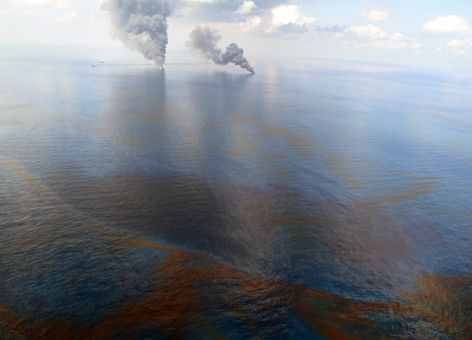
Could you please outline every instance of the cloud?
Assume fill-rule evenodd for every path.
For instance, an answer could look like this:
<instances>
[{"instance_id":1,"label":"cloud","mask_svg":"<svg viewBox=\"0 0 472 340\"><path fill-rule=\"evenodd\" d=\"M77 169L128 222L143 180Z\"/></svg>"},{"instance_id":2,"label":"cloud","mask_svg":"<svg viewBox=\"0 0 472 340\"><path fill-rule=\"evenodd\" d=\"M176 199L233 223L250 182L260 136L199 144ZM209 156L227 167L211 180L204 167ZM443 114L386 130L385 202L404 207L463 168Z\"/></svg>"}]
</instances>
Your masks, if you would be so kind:
<instances>
[{"instance_id":1,"label":"cloud","mask_svg":"<svg viewBox=\"0 0 472 340\"><path fill-rule=\"evenodd\" d=\"M262 22L262 18L258 16L256 16L246 20L244 23L240 23L240 27L241 26L247 31L251 30L259 26Z\"/></svg>"},{"instance_id":2,"label":"cloud","mask_svg":"<svg viewBox=\"0 0 472 340\"><path fill-rule=\"evenodd\" d=\"M337 38L347 43L355 44L355 45L389 49L415 49L419 47L419 44L409 37L403 34L397 32L389 34L380 28L370 24L366 26L352 26L337 34Z\"/></svg>"},{"instance_id":3,"label":"cloud","mask_svg":"<svg viewBox=\"0 0 472 340\"><path fill-rule=\"evenodd\" d=\"M20 18L23 17L28 17L30 22L34 21L41 24L63 25L67 25L75 23L80 19L80 15L75 11L70 8L71 2L70 0L7 0L3 3L5 7L4 6L3 14L12 17Z\"/></svg>"},{"instance_id":4,"label":"cloud","mask_svg":"<svg viewBox=\"0 0 472 340\"><path fill-rule=\"evenodd\" d=\"M71 12L66 12L59 15L55 17L45 20L45 23L51 24L62 25L66 25L75 23L79 18L79 17L76 11L69 11Z\"/></svg>"},{"instance_id":5,"label":"cloud","mask_svg":"<svg viewBox=\"0 0 472 340\"><path fill-rule=\"evenodd\" d=\"M461 34L469 32L471 30L470 26L468 22L465 18L459 16L453 15L444 16L438 17L425 23L423 27L424 30L435 33L456 33Z\"/></svg>"},{"instance_id":6,"label":"cloud","mask_svg":"<svg viewBox=\"0 0 472 340\"><path fill-rule=\"evenodd\" d=\"M449 50L453 53L458 55L462 55L467 54L472 51L472 40L470 39L456 39L448 42L447 46Z\"/></svg>"},{"instance_id":7,"label":"cloud","mask_svg":"<svg viewBox=\"0 0 472 340\"><path fill-rule=\"evenodd\" d=\"M376 9L368 11L366 14L365 13L367 19L371 21L383 21L387 19L390 15L390 12L386 10L383 10Z\"/></svg>"},{"instance_id":8,"label":"cloud","mask_svg":"<svg viewBox=\"0 0 472 340\"><path fill-rule=\"evenodd\" d=\"M210 22L229 22L234 20L234 15L245 15L249 14L262 15L275 6L282 4L288 0L179 0L179 13L190 15L195 19Z\"/></svg>"},{"instance_id":9,"label":"cloud","mask_svg":"<svg viewBox=\"0 0 472 340\"><path fill-rule=\"evenodd\" d=\"M216 28L223 30L241 32L249 32L255 29L260 26L263 20L260 16L253 16L255 17L250 17L245 19L244 21L230 22L231 23L223 22L215 23L212 25Z\"/></svg>"},{"instance_id":10,"label":"cloud","mask_svg":"<svg viewBox=\"0 0 472 340\"><path fill-rule=\"evenodd\" d=\"M236 14L248 14L252 12L257 6L256 5L253 1L247 0L245 1L244 1L236 11Z\"/></svg>"},{"instance_id":11,"label":"cloud","mask_svg":"<svg viewBox=\"0 0 472 340\"><path fill-rule=\"evenodd\" d=\"M347 29L346 32L347 34L351 34L354 36L361 38L376 39L380 39L385 38L386 34L383 30L378 27L372 25L368 25L366 26L353 26Z\"/></svg>"},{"instance_id":12,"label":"cloud","mask_svg":"<svg viewBox=\"0 0 472 340\"><path fill-rule=\"evenodd\" d=\"M281 6L274 7L271 11L272 16L271 25L267 30L267 32L280 31L290 32L299 31L306 31L310 28L314 26L316 18L302 15L298 6L296 5L279 5Z\"/></svg>"},{"instance_id":13,"label":"cloud","mask_svg":"<svg viewBox=\"0 0 472 340\"><path fill-rule=\"evenodd\" d=\"M25 9L52 9L50 8L57 9L62 9L66 7L71 2L68 0L18 0L10 1L8 0L5 2L8 7L13 7Z\"/></svg>"}]
</instances>

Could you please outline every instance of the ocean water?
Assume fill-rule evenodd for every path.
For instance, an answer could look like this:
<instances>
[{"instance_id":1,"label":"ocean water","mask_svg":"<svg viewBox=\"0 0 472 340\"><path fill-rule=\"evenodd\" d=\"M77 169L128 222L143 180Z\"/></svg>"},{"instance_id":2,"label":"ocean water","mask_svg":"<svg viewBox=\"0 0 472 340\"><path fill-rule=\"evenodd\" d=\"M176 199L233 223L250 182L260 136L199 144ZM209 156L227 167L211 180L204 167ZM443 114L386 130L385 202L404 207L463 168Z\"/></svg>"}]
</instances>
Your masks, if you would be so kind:
<instances>
[{"instance_id":1,"label":"ocean water","mask_svg":"<svg viewBox=\"0 0 472 340\"><path fill-rule=\"evenodd\" d=\"M472 78L391 66L331 62L324 66L304 60L304 67L259 66L255 77L233 68L212 69L205 65L169 64L164 71L149 65L89 62L7 58L0 61L0 338L184 338L193 339L224 338L300 339L307 338L467 338L472 330Z\"/></svg>"}]
</instances>

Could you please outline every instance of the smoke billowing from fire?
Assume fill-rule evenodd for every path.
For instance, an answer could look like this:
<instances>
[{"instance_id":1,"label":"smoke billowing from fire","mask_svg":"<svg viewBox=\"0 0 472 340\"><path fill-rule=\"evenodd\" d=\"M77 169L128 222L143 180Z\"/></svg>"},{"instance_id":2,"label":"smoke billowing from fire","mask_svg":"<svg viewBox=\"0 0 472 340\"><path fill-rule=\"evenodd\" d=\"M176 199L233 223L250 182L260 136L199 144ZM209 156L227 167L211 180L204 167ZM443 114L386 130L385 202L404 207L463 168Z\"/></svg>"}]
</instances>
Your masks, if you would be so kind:
<instances>
[{"instance_id":1,"label":"smoke billowing from fire","mask_svg":"<svg viewBox=\"0 0 472 340\"><path fill-rule=\"evenodd\" d=\"M152 60L159 66L163 65L165 60L168 37L167 31L168 27L167 18L170 14L170 7L167 0L105 0L102 4L102 9L106 10L110 13L114 30L115 36L130 48L137 50L143 54L145 58Z\"/></svg>"},{"instance_id":2,"label":"smoke billowing from fire","mask_svg":"<svg viewBox=\"0 0 472 340\"><path fill-rule=\"evenodd\" d=\"M234 43L229 45L224 53L217 47L217 45L221 38L217 31L208 27L197 27L191 32L190 37L189 46L200 53L201 55L219 65L225 65L232 63L239 66L252 74L255 74L255 70L244 56L244 50Z\"/></svg>"}]
</instances>

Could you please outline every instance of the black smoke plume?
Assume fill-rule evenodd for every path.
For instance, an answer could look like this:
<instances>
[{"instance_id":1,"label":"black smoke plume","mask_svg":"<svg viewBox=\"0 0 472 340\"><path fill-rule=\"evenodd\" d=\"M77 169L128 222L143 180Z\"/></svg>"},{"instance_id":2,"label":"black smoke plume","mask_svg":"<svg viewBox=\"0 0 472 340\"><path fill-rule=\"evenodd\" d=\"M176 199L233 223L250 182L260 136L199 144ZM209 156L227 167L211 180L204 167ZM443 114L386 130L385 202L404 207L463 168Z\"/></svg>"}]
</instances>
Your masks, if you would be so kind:
<instances>
[{"instance_id":1,"label":"black smoke plume","mask_svg":"<svg viewBox=\"0 0 472 340\"><path fill-rule=\"evenodd\" d=\"M224 53L217 47L218 43L221 38L217 31L209 27L202 27L198 26L190 34L190 40L188 44L191 48L199 52L204 57L219 65L226 65L232 63L239 66L252 74L255 74L255 70L244 56L244 50L234 43L229 45Z\"/></svg>"},{"instance_id":2,"label":"black smoke plume","mask_svg":"<svg viewBox=\"0 0 472 340\"><path fill-rule=\"evenodd\" d=\"M164 64L165 60L168 37L167 31L168 27L167 18L170 14L170 7L167 0L105 0L102 4L102 8L110 13L114 30L115 36L130 48L137 50L143 54L146 59L153 60L160 68Z\"/></svg>"}]
</instances>

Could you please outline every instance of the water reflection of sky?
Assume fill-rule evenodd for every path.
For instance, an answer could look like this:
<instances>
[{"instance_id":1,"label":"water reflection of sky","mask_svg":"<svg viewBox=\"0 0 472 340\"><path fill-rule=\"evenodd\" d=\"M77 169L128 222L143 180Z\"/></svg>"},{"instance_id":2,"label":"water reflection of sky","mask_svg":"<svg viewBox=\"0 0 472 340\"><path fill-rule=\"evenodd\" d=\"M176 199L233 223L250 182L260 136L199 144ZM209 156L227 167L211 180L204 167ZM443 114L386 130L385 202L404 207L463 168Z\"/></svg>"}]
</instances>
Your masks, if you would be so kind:
<instances>
[{"instance_id":1,"label":"water reflection of sky","mask_svg":"<svg viewBox=\"0 0 472 340\"><path fill-rule=\"evenodd\" d=\"M262 280L301 285L353 301L405 301L405 295L423 289L434 303L433 293L470 277L472 256L471 207L471 119L470 80L411 70L374 67L294 71L270 66L253 76L199 70L192 66L168 66L164 72L148 67L98 64L93 68L84 63L3 63L0 84L0 136L2 219L0 241L7 245L1 255L0 269L8 281L0 287L0 303L26 317L54 318L68 314L90 324L162 284L167 290L156 293L150 301L164 301L175 308L171 295L183 293L170 283L190 284L179 270L190 271L203 282L211 275L186 263L202 261L193 255L176 253L175 248L122 250L122 238L147 240L208 257L202 266L225 274L229 270L210 264L209 259ZM236 290L224 291L236 300L220 302L219 293L209 286L198 294L216 294L215 301L209 299L200 316L214 320L206 313L214 307L234 312L234 302L248 296ZM254 322L260 326L257 314L240 319L230 317L214 327L230 332ZM284 314L273 318L268 335L282 324L303 334L303 326ZM170 273L162 267L156 276L169 276L165 283L152 278L154 267L170 253L177 256ZM308 322L313 316L305 301L292 302ZM412 298L412 309L437 318L433 312ZM384 334L401 334L402 330L392 328L375 319ZM273 282L264 294L288 292ZM231 275L234 284L249 289L250 283ZM50 276L27 266L51 267ZM467 328L458 322L453 334L459 334ZM403 319L406 334L413 334L408 323ZM314 324L318 332L322 333L327 325ZM43 308L31 307L52 298ZM63 289L72 289L72 296L62 295ZM95 299L101 306L91 313ZM131 277L125 268L136 268ZM176 321L185 316L176 311ZM131 319L129 309L122 314ZM50 250L37 258L42 249Z\"/></svg>"}]
</instances>

